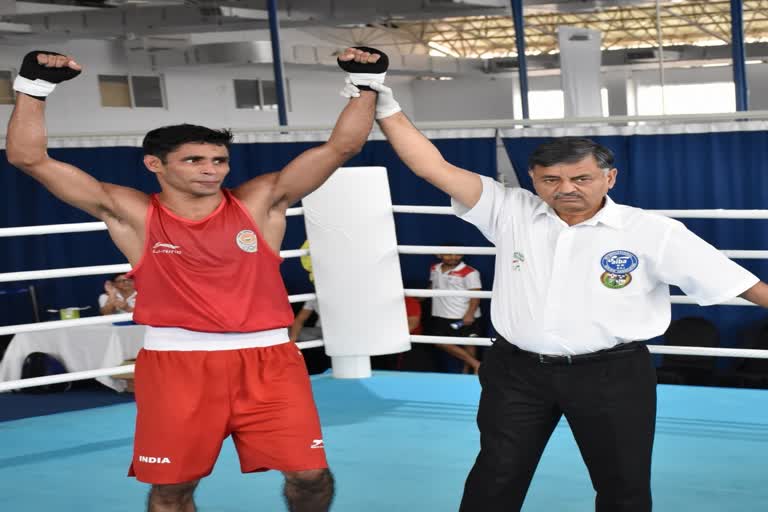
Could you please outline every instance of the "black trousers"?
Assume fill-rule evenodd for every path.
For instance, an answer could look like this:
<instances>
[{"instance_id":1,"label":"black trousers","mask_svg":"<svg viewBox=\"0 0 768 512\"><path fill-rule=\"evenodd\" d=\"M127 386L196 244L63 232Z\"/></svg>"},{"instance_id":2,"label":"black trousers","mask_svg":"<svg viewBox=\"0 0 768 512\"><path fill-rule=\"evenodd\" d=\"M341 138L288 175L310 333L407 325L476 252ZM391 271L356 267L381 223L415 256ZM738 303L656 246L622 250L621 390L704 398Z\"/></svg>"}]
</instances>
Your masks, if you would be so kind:
<instances>
[{"instance_id":1,"label":"black trousers","mask_svg":"<svg viewBox=\"0 0 768 512\"><path fill-rule=\"evenodd\" d=\"M487 353L479 372L482 389L477 419L481 437L481 450L466 482L460 512L511 512L520 510L544 448L562 415L566 417L587 467L596 493L595 508L597 512L649 512L652 507L650 483L652 450L655 428L656 404L656 373L650 354L644 345L636 344L630 349L600 352L585 360L543 362L503 340L498 340Z\"/></svg>"},{"instance_id":2,"label":"black trousers","mask_svg":"<svg viewBox=\"0 0 768 512\"><path fill-rule=\"evenodd\" d=\"M480 320L476 319L472 324L463 326L458 329L453 329L450 324L461 320L461 318L455 319L450 319L439 317L431 317L428 329L430 335L452 337L467 337L473 335L479 335L480 328L479 327Z\"/></svg>"}]
</instances>

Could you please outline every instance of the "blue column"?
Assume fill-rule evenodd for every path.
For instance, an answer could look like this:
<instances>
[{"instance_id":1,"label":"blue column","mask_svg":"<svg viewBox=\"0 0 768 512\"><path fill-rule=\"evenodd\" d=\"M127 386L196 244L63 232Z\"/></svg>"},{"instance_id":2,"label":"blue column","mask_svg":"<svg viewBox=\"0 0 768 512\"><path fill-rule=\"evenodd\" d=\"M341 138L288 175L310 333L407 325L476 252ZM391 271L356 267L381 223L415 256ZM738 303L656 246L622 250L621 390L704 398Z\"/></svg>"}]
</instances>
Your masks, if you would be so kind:
<instances>
[{"instance_id":1,"label":"blue column","mask_svg":"<svg viewBox=\"0 0 768 512\"><path fill-rule=\"evenodd\" d=\"M733 78L736 96L736 111L748 111L748 90L745 63L745 55L743 25L743 4L742 0L730 0L731 16L732 46Z\"/></svg>"},{"instance_id":2,"label":"blue column","mask_svg":"<svg viewBox=\"0 0 768 512\"><path fill-rule=\"evenodd\" d=\"M273 62L273 67L278 107L279 124L282 126L287 126L287 112L284 89L283 66L282 62L279 38L279 22L277 8L277 0L268 0L268 12L271 42Z\"/></svg>"},{"instance_id":3,"label":"blue column","mask_svg":"<svg viewBox=\"0 0 768 512\"><path fill-rule=\"evenodd\" d=\"M529 118L528 91L528 86L527 67L525 51L524 19L523 14L523 4L522 0L511 0L511 4L514 24L516 48L518 56L518 62L520 89L522 102L522 112L524 120Z\"/></svg>"}]
</instances>

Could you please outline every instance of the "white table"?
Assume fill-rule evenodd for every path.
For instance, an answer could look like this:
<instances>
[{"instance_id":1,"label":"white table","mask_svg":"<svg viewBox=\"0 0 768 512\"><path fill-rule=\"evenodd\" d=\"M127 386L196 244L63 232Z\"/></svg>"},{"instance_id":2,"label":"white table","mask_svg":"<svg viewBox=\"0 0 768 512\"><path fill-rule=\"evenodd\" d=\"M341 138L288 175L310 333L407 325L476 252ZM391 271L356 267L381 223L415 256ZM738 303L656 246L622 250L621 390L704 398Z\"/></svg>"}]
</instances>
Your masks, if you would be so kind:
<instances>
[{"instance_id":1,"label":"white table","mask_svg":"<svg viewBox=\"0 0 768 512\"><path fill-rule=\"evenodd\" d=\"M31 352L44 352L57 357L64 365L68 372L73 372L119 366L124 360L135 358L143 343L145 327L140 325L106 325L82 326L46 331L23 333L16 334L10 343L0 364L0 381L20 380L24 360ZM107 377L100 377L96 379L105 385L118 391L123 391L127 385L124 380Z\"/></svg>"}]
</instances>

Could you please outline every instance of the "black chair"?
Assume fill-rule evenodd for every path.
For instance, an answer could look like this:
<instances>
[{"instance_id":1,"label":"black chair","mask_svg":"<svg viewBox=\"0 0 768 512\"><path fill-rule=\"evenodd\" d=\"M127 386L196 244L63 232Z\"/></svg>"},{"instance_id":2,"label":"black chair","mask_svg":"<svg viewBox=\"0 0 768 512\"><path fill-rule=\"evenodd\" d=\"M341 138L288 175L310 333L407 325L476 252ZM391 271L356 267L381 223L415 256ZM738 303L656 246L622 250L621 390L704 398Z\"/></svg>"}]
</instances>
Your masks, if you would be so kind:
<instances>
[{"instance_id":1,"label":"black chair","mask_svg":"<svg viewBox=\"0 0 768 512\"><path fill-rule=\"evenodd\" d=\"M0 361L1 361L14 335L15 334L10 334L6 335L0 335Z\"/></svg>"},{"instance_id":2,"label":"black chair","mask_svg":"<svg viewBox=\"0 0 768 512\"><path fill-rule=\"evenodd\" d=\"M695 385L710 385L714 383L715 358L710 356L664 355L662 359L662 364L657 370L658 379L660 383ZM716 347L720 345L720 337L718 327L704 317L683 317L672 322L664 335L665 345L677 346Z\"/></svg>"},{"instance_id":3,"label":"black chair","mask_svg":"<svg viewBox=\"0 0 768 512\"><path fill-rule=\"evenodd\" d=\"M745 358L737 360L734 369L726 373L724 380L725 384L731 386L755 388L768 388L768 359ZM768 318L754 325L745 331L741 348L768 350Z\"/></svg>"}]
</instances>

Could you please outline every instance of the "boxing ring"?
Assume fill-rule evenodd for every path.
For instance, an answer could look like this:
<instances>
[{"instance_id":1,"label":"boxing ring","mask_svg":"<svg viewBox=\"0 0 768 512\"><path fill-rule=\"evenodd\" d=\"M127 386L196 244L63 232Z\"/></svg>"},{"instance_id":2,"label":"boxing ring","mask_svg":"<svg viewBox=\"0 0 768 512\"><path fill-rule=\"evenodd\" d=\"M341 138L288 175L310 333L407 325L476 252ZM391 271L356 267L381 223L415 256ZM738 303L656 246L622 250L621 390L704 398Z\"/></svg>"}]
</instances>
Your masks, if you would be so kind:
<instances>
[{"instance_id":1,"label":"boxing ring","mask_svg":"<svg viewBox=\"0 0 768 512\"><path fill-rule=\"evenodd\" d=\"M464 480L476 453L479 440L474 420L480 389L476 377L468 375L392 372L375 372L370 379L337 379L327 374L312 377L330 462L339 484L334 511L456 510ZM768 447L768 393L764 390L704 388L660 385L653 479L656 510L684 510L695 505L697 511L762 510L768 507L768 491L761 476ZM5 510L86 509L92 504L101 510L137 510L143 503L146 487L124 476L131 453L135 408L133 402L112 406L1 422L3 451L0 457L0 481L6 489L0 500ZM524 510L584 511L591 508L593 499L589 477L564 419L557 427L538 468ZM232 443L227 442L212 476L205 480L198 493L199 510L249 510L254 503L264 510L281 510L280 474L240 475ZM128 264L1 274L0 282L122 272L129 270ZM86 379L132 371L132 365L56 376L0 383L0 391L76 379ZM736 349L652 346L653 353L754 357L768 357L765 351ZM0 327L1 334L116 321L114 316ZM99 223L2 229L0 236L18 236L105 228ZM675 217L715 215L725 218L768 218L768 212L663 211ZM452 343L489 345L489 339L410 336L412 343ZM448 207L394 206L392 214L452 214ZM414 296L461 295L488 298L491 293L408 289L404 294ZM399 254L433 254L438 248L426 246L398 246ZM725 251L732 258L766 258L768 251ZM494 248L442 248L466 254L493 255ZM309 251L301 249L280 252L284 258L300 257ZM315 293L290 296L292 302L314 299ZM299 344L303 349L323 345L322 339ZM735 299L730 304L749 305L747 301ZM302 215L302 209L295 208L288 215ZM690 302L684 297L676 297L675 302ZM119 320L131 319L126 313Z\"/></svg>"},{"instance_id":2,"label":"boxing ring","mask_svg":"<svg viewBox=\"0 0 768 512\"><path fill-rule=\"evenodd\" d=\"M338 484L333 510L340 512L457 511L465 479L480 446L475 417L480 391L478 379L471 375L370 371L369 355L354 353L332 356L333 372L312 377L328 458ZM768 446L768 390L712 388L659 385L656 439L653 461L653 484L655 511L696 510L700 512L768 510L768 491L763 475ZM147 486L125 477L131 457L135 409L133 402L110 406L0 422L0 509L5 510L87 510L134 511L143 508ZM564 418L555 430L536 472L523 511L591 511L595 497L584 465ZM196 494L199 511L283 510L280 473L241 475L232 443L227 440L213 474L204 480ZM289 209L288 216L305 215L318 288L317 292L290 296L291 303L320 297L324 304L333 300L323 274L323 253L338 241L318 239L318 228L329 220L317 212L317 203L328 202L322 195L312 205ZM127 264L3 273L0 282L110 274L129 271ZM33 379L0 382L0 392L51 383L104 377L133 371L133 364ZM652 353L768 359L768 350L681 347L650 345ZM130 314L0 327L0 335L131 320ZM378 249L393 261L402 255L448 252L493 257L495 248L398 245ZM106 230L104 223L87 223L0 229L0 238ZM679 218L768 219L768 210L665 210L658 213ZM450 207L392 206L376 221L394 227L394 215L453 215ZM455 296L490 298L490 291L460 291L404 289L400 281L385 292L414 297ZM397 335L400 343L445 343L489 345L489 338L443 338L407 335L407 331ZM300 348L333 347L334 315L327 305L323 313L324 339L299 343ZM768 251L725 250L725 254L734 259L768 259ZM281 250L282 258L295 258L308 254L308 249ZM736 298L724 305L746 307L753 304ZM673 303L692 304L685 296L673 296ZM402 310L393 306L384 314L394 318ZM332 190L336 174L320 191ZM395 328L405 325L405 314Z\"/></svg>"}]
</instances>

